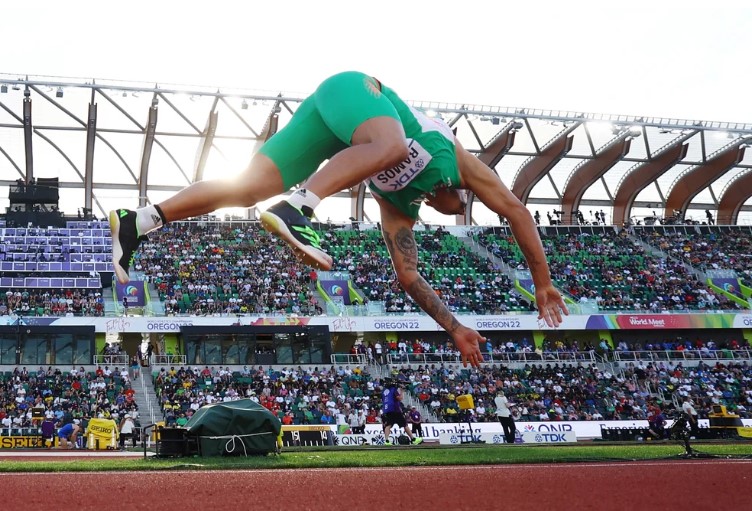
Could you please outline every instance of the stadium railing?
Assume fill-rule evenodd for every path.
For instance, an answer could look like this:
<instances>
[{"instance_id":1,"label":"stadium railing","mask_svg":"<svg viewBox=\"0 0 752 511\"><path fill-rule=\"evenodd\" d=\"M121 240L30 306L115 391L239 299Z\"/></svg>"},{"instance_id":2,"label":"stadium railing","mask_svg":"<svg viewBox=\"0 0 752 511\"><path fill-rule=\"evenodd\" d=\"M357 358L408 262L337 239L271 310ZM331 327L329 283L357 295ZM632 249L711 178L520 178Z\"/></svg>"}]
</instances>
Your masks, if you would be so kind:
<instances>
[{"instance_id":1,"label":"stadium railing","mask_svg":"<svg viewBox=\"0 0 752 511\"><path fill-rule=\"evenodd\" d=\"M685 360L698 361L739 360L752 360L752 353L749 349L729 350L722 349L707 352L703 352L699 350L687 350L683 351L679 350L643 351L617 351L613 352L614 360L627 362L634 361L646 361L644 362Z\"/></svg>"},{"instance_id":2,"label":"stadium railing","mask_svg":"<svg viewBox=\"0 0 752 511\"><path fill-rule=\"evenodd\" d=\"M95 355L93 358L93 365L101 365L103 364L108 365L129 365L129 357L126 353L122 355Z\"/></svg>"},{"instance_id":3,"label":"stadium railing","mask_svg":"<svg viewBox=\"0 0 752 511\"><path fill-rule=\"evenodd\" d=\"M162 355L157 355L153 354L149 359L150 366L153 367L157 365L186 365L187 361L187 355L174 355L170 354Z\"/></svg>"},{"instance_id":4,"label":"stadium railing","mask_svg":"<svg viewBox=\"0 0 752 511\"><path fill-rule=\"evenodd\" d=\"M331 354L331 363L334 364L361 365L367 365L367 360L366 355L362 354L344 354L341 353L337 354Z\"/></svg>"},{"instance_id":5,"label":"stadium railing","mask_svg":"<svg viewBox=\"0 0 752 511\"><path fill-rule=\"evenodd\" d=\"M392 312L380 309L381 301L372 307L371 302L362 306L339 306L337 313L326 313L320 315L326 317L335 317L350 316L355 317L378 316L401 316L406 317L429 316L420 310L414 310L410 312ZM738 309L674 309L666 311L655 311L647 309L607 309L600 309L596 314L609 315L653 315L660 314L673 315L696 314L734 314L746 311ZM205 314L187 313L170 313L163 316L166 317L258 317L259 313L209 313ZM264 317L313 317L305 314L290 314L283 311L271 311L262 313ZM492 316L538 315L537 311L506 311ZM452 311L456 316L484 316L480 313L464 311ZM570 303L570 314L590 315L591 313L579 308L572 308ZM107 316L118 316L109 313Z\"/></svg>"},{"instance_id":6,"label":"stadium railing","mask_svg":"<svg viewBox=\"0 0 752 511\"><path fill-rule=\"evenodd\" d=\"M483 358L483 363L517 363L549 361L566 362L596 362L594 351L577 351L575 352L524 352L496 353L482 352ZM453 363L461 362L460 354L453 353L427 353L423 354L399 353L387 354L387 360L389 364L401 364Z\"/></svg>"}]
</instances>

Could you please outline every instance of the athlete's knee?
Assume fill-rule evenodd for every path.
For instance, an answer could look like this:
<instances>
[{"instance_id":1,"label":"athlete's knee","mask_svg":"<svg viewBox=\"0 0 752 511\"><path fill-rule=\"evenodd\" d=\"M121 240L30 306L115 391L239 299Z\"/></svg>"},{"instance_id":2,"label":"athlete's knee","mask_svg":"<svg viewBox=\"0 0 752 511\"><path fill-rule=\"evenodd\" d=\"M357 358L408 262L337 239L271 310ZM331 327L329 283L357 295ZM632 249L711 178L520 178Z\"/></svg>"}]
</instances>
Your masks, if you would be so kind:
<instances>
[{"instance_id":1,"label":"athlete's knee","mask_svg":"<svg viewBox=\"0 0 752 511\"><path fill-rule=\"evenodd\" d=\"M242 179L236 177L231 179L227 180L225 202L236 205L236 207L253 207L258 201L253 185Z\"/></svg>"},{"instance_id":2,"label":"athlete's knee","mask_svg":"<svg viewBox=\"0 0 752 511\"><path fill-rule=\"evenodd\" d=\"M230 202L241 207L252 207L258 203L283 192L284 188L281 174L272 161L267 156L256 154L246 170L228 181L227 193L231 198Z\"/></svg>"}]
</instances>

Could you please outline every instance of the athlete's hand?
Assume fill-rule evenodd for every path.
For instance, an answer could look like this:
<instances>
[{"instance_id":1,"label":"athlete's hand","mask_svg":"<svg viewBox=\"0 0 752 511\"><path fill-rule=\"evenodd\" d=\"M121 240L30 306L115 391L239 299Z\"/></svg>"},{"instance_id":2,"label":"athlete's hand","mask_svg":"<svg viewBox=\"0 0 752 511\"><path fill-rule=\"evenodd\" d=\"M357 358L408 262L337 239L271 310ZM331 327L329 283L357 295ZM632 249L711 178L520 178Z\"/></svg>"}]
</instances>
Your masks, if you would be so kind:
<instances>
[{"instance_id":1,"label":"athlete's hand","mask_svg":"<svg viewBox=\"0 0 752 511\"><path fill-rule=\"evenodd\" d=\"M483 359L479 345L480 340L485 340L478 332L464 326L460 325L452 334L455 345L461 354L461 359L464 367L467 367L468 361L474 367L479 367Z\"/></svg>"},{"instance_id":2,"label":"athlete's hand","mask_svg":"<svg viewBox=\"0 0 752 511\"><path fill-rule=\"evenodd\" d=\"M558 327L562 321L562 315L568 315L569 311L560 293L552 285L541 287L536 287L535 293L536 297L536 304L539 312L538 319L543 319L549 327Z\"/></svg>"}]
</instances>

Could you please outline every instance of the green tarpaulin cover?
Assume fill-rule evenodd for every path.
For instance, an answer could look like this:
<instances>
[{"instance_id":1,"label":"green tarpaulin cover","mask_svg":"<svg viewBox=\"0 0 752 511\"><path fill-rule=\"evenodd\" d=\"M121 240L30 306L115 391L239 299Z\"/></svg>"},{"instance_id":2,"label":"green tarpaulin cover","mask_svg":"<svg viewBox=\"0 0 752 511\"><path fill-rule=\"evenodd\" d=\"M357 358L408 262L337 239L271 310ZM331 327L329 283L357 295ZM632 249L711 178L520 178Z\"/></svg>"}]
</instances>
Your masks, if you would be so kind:
<instances>
[{"instance_id":1,"label":"green tarpaulin cover","mask_svg":"<svg viewBox=\"0 0 752 511\"><path fill-rule=\"evenodd\" d=\"M244 399L206 405L199 409L187 423L188 436L197 437L199 452L202 456L247 455L265 454L276 450L278 437L281 430L281 421L268 410L250 399Z\"/></svg>"}]
</instances>

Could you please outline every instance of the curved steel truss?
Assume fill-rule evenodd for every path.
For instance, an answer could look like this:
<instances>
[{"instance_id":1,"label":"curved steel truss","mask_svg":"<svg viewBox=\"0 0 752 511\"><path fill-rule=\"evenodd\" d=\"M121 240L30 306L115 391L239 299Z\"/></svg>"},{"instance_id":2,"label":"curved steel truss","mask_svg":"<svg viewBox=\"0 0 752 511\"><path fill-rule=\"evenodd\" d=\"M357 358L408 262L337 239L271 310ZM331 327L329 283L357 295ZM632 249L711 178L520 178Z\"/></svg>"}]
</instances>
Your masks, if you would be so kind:
<instances>
[{"instance_id":1,"label":"curved steel truss","mask_svg":"<svg viewBox=\"0 0 752 511\"><path fill-rule=\"evenodd\" d=\"M291 94L169 86L0 75L0 186L41 177L58 177L62 191L67 189L77 203L103 216L113 201L137 200L139 205L158 200L193 182L241 169L255 149L287 122L303 98ZM752 186L729 188L730 182L747 183L752 169L752 159L745 149L752 144L752 124L721 122L413 101L413 105L435 116L441 116L455 128L462 144L497 172L500 177L525 203L559 210L561 224L576 223L583 208L609 208L617 225L629 222L640 208L657 210L668 215L674 210L713 210L724 223L735 223L741 211L752 211L746 203L752 196ZM338 195L350 199L349 215L362 221L370 194L361 187ZM474 223L472 200L465 216L456 219L458 223Z\"/></svg>"}]
</instances>

